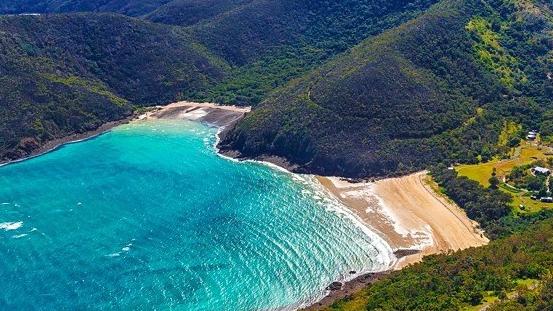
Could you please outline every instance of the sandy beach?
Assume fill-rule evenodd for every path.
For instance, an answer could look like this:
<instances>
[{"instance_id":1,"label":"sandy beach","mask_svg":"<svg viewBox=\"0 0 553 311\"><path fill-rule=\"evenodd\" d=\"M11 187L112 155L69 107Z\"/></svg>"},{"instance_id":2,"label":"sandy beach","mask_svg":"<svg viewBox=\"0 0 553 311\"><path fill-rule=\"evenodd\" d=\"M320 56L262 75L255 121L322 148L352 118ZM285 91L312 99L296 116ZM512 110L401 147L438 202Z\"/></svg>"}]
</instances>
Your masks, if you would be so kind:
<instances>
[{"instance_id":1,"label":"sandy beach","mask_svg":"<svg viewBox=\"0 0 553 311\"><path fill-rule=\"evenodd\" d=\"M485 245L489 242L476 223L468 218L463 210L433 189L431 178L423 171L403 177L383 179L375 182L359 182L353 183L339 177L317 177L318 181L334 196L351 210L368 226L382 237L392 248L398 260L392 269L399 270L411 264L421 261L423 256ZM319 310L328 307L336 300L344 297L385 276L387 272L381 272L361 276L345 284L340 290L330 291L327 297L304 310Z\"/></svg>"},{"instance_id":2,"label":"sandy beach","mask_svg":"<svg viewBox=\"0 0 553 311\"><path fill-rule=\"evenodd\" d=\"M317 177L318 181L335 197L354 212L365 224L381 236L392 248L399 259L393 269L400 269L407 265L421 260L426 255L484 245L489 241L478 228L477 223L471 221L461 209L452 202L432 189L430 178L425 171L402 177L384 179L374 182L360 182L354 183L338 177ZM214 126L229 128L250 112L251 107L224 106L211 103L198 103L184 101L162 106L157 106L137 119L186 119L205 122Z\"/></svg>"},{"instance_id":3,"label":"sandy beach","mask_svg":"<svg viewBox=\"0 0 553 311\"><path fill-rule=\"evenodd\" d=\"M146 113L138 117L139 120L150 119L185 119L202 122L218 127L227 128L233 125L241 119L247 113L251 111L251 107L242 107L227 105L219 105L212 103L197 103L185 101L181 101L164 106L158 106Z\"/></svg>"},{"instance_id":4,"label":"sandy beach","mask_svg":"<svg viewBox=\"0 0 553 311\"><path fill-rule=\"evenodd\" d=\"M432 189L430 177L424 171L407 176L384 179L374 182L362 182L354 183L338 177L317 177L318 181L333 195L353 211L368 226L389 243L399 259L393 269L400 269L407 265L421 260L423 256L453 250L458 250L486 244L488 240L478 228L477 223L471 221L459 207ZM230 127L250 111L251 107L224 106L208 103L196 103L183 101L156 108L139 117L139 119L186 119L204 122L220 127Z\"/></svg>"},{"instance_id":5,"label":"sandy beach","mask_svg":"<svg viewBox=\"0 0 553 311\"><path fill-rule=\"evenodd\" d=\"M316 178L327 191L357 215L367 226L381 237L390 245L398 259L391 270L399 270L406 266L417 262L427 255L459 250L484 245L489 242L476 223L470 220L462 209L436 191L436 186L426 172L419 172L404 177L383 179L375 182L351 182L343 178L317 176ZM206 103L179 102L155 109L140 117L142 119L189 119L203 122L226 129L230 128L250 111L249 107L222 106ZM315 310L329 306L337 299L342 298L387 275L390 271L384 271L362 275L346 283L338 290L333 290L322 300L306 309ZM270 162L291 171L292 165L277 157L266 157L255 160Z\"/></svg>"},{"instance_id":6,"label":"sandy beach","mask_svg":"<svg viewBox=\"0 0 553 311\"><path fill-rule=\"evenodd\" d=\"M321 184L353 211L370 227L380 234L391 246L397 252L408 250L418 251L399 259L394 268L399 269L409 264L419 261L426 255L458 250L487 244L489 241L478 227L478 224L468 218L463 210L445 197L435 192L430 185L432 181L425 171L402 177L384 179L374 182L351 183L337 177L317 177Z\"/></svg>"}]
</instances>

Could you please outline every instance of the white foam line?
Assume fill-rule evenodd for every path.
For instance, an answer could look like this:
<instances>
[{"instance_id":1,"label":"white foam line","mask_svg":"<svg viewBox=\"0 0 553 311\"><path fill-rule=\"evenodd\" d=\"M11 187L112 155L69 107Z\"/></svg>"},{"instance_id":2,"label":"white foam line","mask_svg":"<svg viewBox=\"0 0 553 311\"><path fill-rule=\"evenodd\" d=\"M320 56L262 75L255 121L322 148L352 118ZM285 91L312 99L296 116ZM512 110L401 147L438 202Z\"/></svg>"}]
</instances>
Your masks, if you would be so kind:
<instances>
[{"instance_id":1,"label":"white foam line","mask_svg":"<svg viewBox=\"0 0 553 311\"><path fill-rule=\"evenodd\" d=\"M315 176L311 175L299 175L310 184L308 185L313 188L324 197L324 199L331 203L327 205L335 212L344 215L350 220L369 237L374 242L373 246L379 250L379 255L385 256L381 261L389 262L388 267L379 271L387 270L393 266L396 263L397 259L393 252L392 248L384 239L371 228L355 213L326 190L322 184L316 180ZM373 272L379 272L377 271L364 271L364 273ZM385 252L380 252L382 250Z\"/></svg>"},{"instance_id":2,"label":"white foam line","mask_svg":"<svg viewBox=\"0 0 553 311\"><path fill-rule=\"evenodd\" d=\"M21 221L17 222L6 222L0 223L0 229L7 231L16 230L23 226L23 222Z\"/></svg>"},{"instance_id":3,"label":"white foam line","mask_svg":"<svg viewBox=\"0 0 553 311\"><path fill-rule=\"evenodd\" d=\"M425 225L423 230L409 229L402 225L400 217L390 208L381 197L376 194L371 183L364 183L361 187L361 189L352 190L348 190L344 187L341 188L345 197L351 197L364 199L368 201L372 198L376 198L378 207L370 206L366 209L368 213L375 212L385 217L392 226L395 232L405 237L410 238L419 242L412 245L405 249L421 250L427 247L434 245L433 232L431 226Z\"/></svg>"},{"instance_id":4,"label":"white foam line","mask_svg":"<svg viewBox=\"0 0 553 311\"><path fill-rule=\"evenodd\" d=\"M217 155L227 160L237 163L252 163L261 164L269 167L275 170L292 175L293 176L298 176L299 174L294 173L283 167L276 164L270 162L251 159L245 159L243 160L234 158L220 153L220 149L217 147L221 139L220 135L225 128L225 126L221 126L223 127L218 127L218 131L216 135L216 140L213 146L215 150Z\"/></svg>"},{"instance_id":5,"label":"white foam line","mask_svg":"<svg viewBox=\"0 0 553 311\"><path fill-rule=\"evenodd\" d=\"M294 173L278 165L269 162L249 159L245 160L240 160L221 154L219 149L217 146L221 140L220 135L224 128L225 127L220 127L216 135L216 141L213 147L218 155L225 159L238 163L254 163L261 164L290 175L296 180L308 183L310 187L316 190L320 193L324 194L324 198L331 201L332 210L337 213L347 216L349 220L351 220L355 226L361 229L363 233L370 237L374 244L373 246L379 250L384 250L384 252L379 252L379 255L385 254L386 260L389 264L380 271L389 270L391 268L397 263L398 258L394 255L392 247L378 234L369 227L360 217L345 206L331 194L316 180L314 175L302 175ZM378 272L378 271L365 271L361 273ZM350 280L354 278L354 275Z\"/></svg>"},{"instance_id":6,"label":"white foam line","mask_svg":"<svg viewBox=\"0 0 553 311\"><path fill-rule=\"evenodd\" d=\"M294 179L306 183L318 192L324 194L324 199L331 201L331 204L325 204L335 213L344 215L358 228L365 234L371 238L372 246L378 250L379 254L375 260L376 263L382 263L387 262L387 265L381 266L379 270L366 268L354 275L345 274L340 277L339 282L348 282L363 274L386 271L391 269L398 263L398 259L394 254L392 247L378 234L369 227L361 218L333 196L316 180L314 175L302 175L294 173L281 166L269 162L250 159L241 160L230 157L220 153L220 149L217 147L221 139L220 135L225 127L219 127L216 136L216 141L213 146L217 155L227 160L237 163L255 163L264 165L276 170L290 175ZM307 307L312 305L324 298L328 293L327 289L319 294L304 301L290 306L276 309L277 310L295 310Z\"/></svg>"}]
</instances>

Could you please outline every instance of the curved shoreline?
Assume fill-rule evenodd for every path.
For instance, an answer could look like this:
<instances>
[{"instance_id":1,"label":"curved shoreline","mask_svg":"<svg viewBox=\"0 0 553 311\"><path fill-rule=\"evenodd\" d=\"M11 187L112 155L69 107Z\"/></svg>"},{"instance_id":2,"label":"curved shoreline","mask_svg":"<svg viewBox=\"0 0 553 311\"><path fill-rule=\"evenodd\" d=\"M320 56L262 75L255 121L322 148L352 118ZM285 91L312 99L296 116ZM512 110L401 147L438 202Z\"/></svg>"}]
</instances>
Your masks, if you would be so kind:
<instances>
[{"instance_id":1,"label":"curved shoreline","mask_svg":"<svg viewBox=\"0 0 553 311\"><path fill-rule=\"evenodd\" d=\"M327 291L323 298L309 305L299 305L306 310L317 310L329 306L339 298L343 298L394 271L415 263L421 261L424 256L488 244L488 240L475 222L471 221L461 209L431 187L432 180L427 178L427 172L424 171L402 177L381 179L375 182L353 182L337 177L327 177L311 175L330 197L336 199L359 224L384 241L391 249L396 259L392 260L388 270L367 273L357 272L350 278L346 277L342 280L335 280L340 282L339 288ZM215 148L220 155L235 161L252 161L262 163L292 174L293 166L284 159L277 157L265 157L254 159L236 159L232 152L220 152L216 145L222 134L249 112L249 108L232 107L181 102L163 108L161 113L154 114L153 117L185 118L204 122L219 127ZM227 122L213 122L208 116L215 110L224 110L228 114L235 114L234 118L226 118ZM203 114L195 113L197 109L204 110Z\"/></svg>"},{"instance_id":2,"label":"curved shoreline","mask_svg":"<svg viewBox=\"0 0 553 311\"><path fill-rule=\"evenodd\" d=\"M398 260L389 272L362 275L343 285L341 289L330 291L324 299L303 310L320 310L330 307L336 300L344 298L368 285L381 279L393 271L398 270L422 260L424 256L458 250L485 245L490 241L484 236L477 223L469 219L463 210L431 188L431 180L426 179L428 173L424 171L402 177L382 179L375 182L353 182L337 177L317 177L320 183L326 187L329 193L339 199L363 220L365 224L387 241L394 251Z\"/></svg>"},{"instance_id":3,"label":"curved shoreline","mask_svg":"<svg viewBox=\"0 0 553 311\"><path fill-rule=\"evenodd\" d=\"M338 201L340 205L347 209L348 217L352 217L364 227L390 247L391 256L395 256L387 270L367 273L361 271L344 275L343 280L337 280L340 284L316 297L310 302L305 301L295 306L287 306L287 308L304 308L304 310L318 310L329 306L338 299L343 298L396 270L417 262L427 255L483 245L489 242L477 227L477 223L470 221L461 209L438 193L424 179L426 172L420 172L408 176L384 179L374 182L353 182L337 177L326 177L310 175L328 196ZM96 130L81 134L75 134L48 142L28 157L0 164L2 166L30 159L56 150L65 145L91 139L109 131L116 126L136 120L161 119L185 119L201 122L219 128L215 145L216 152L221 156L236 161L253 161L268 165L291 174L293 167L284 159L273 157L254 159L236 159L234 154L220 151L217 147L220 137L250 111L250 107L222 106L210 103L177 102L166 106L157 106L142 115L129 117L122 120L106 123Z\"/></svg>"},{"instance_id":4,"label":"curved shoreline","mask_svg":"<svg viewBox=\"0 0 553 311\"><path fill-rule=\"evenodd\" d=\"M20 162L40 156L57 150L65 145L79 142L89 140L106 133L115 127L128 123L137 118L138 117L134 115L123 119L105 123L95 130L89 131L82 133L74 134L48 141L33 151L27 156L17 159L4 161L0 161L0 167Z\"/></svg>"}]
</instances>

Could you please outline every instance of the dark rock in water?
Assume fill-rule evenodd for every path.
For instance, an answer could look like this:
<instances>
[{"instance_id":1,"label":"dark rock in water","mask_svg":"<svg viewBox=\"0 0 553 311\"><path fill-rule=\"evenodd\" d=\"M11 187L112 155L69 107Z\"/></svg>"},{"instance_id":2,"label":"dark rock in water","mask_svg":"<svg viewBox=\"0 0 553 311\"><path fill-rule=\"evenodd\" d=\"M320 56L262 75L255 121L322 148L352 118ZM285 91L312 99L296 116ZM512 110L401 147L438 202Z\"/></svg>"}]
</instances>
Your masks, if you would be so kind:
<instances>
[{"instance_id":1,"label":"dark rock in water","mask_svg":"<svg viewBox=\"0 0 553 311\"><path fill-rule=\"evenodd\" d=\"M354 274L358 273L354 270L352 270L348 272L350 273L348 274Z\"/></svg>"},{"instance_id":2,"label":"dark rock in water","mask_svg":"<svg viewBox=\"0 0 553 311\"><path fill-rule=\"evenodd\" d=\"M340 290L342 289L343 283L339 282L332 282L326 289L331 291L335 291Z\"/></svg>"}]
</instances>

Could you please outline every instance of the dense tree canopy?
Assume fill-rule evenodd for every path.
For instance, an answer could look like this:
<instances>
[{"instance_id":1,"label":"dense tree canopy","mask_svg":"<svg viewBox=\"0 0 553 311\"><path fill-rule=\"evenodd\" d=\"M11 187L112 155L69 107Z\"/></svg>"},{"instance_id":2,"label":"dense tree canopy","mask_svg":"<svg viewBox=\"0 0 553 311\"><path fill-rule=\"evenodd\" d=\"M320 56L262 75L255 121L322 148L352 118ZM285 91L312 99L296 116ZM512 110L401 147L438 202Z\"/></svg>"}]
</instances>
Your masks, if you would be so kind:
<instances>
[{"instance_id":1,"label":"dense tree canopy","mask_svg":"<svg viewBox=\"0 0 553 311\"><path fill-rule=\"evenodd\" d=\"M553 66L550 55L552 21L550 8L545 2L530 6L514 1L447 0L439 3L417 18L385 33L370 38L305 76L288 84L274 93L228 135L221 145L225 149L237 149L245 156L275 155L284 157L299 165L299 171L356 177L397 174L420 169L437 162L474 162L500 152L498 137L505 120L510 119L527 127L539 125L540 114L553 104L552 80L547 77Z\"/></svg>"}]
</instances>

